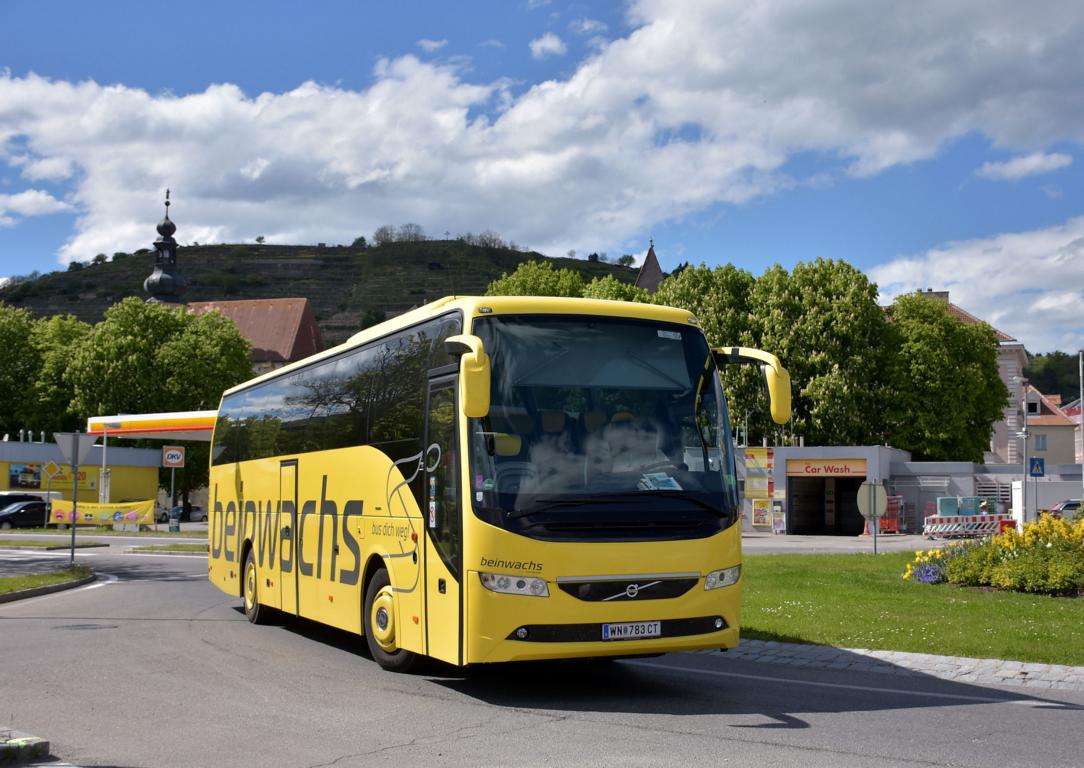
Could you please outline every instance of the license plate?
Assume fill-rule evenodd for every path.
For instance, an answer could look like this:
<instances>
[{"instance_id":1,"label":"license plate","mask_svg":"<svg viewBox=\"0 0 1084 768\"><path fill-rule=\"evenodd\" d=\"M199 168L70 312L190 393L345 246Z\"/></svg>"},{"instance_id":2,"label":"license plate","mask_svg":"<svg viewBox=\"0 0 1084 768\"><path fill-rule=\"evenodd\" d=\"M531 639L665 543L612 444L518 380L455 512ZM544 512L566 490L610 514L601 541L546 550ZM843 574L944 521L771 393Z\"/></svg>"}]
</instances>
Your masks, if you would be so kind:
<instances>
[{"instance_id":1,"label":"license plate","mask_svg":"<svg viewBox=\"0 0 1084 768\"><path fill-rule=\"evenodd\" d=\"M612 623L602 625L602 640L626 640L656 637L661 636L661 621L648 621L646 622Z\"/></svg>"}]
</instances>

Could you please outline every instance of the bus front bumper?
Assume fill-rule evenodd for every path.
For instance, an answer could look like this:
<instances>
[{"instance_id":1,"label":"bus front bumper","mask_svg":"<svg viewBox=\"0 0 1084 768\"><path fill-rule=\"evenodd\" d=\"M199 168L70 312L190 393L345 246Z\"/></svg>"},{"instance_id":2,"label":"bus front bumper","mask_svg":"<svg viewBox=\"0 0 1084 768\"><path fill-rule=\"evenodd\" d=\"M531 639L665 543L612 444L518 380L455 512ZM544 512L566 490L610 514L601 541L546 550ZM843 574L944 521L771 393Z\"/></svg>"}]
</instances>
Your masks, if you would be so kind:
<instances>
[{"instance_id":1,"label":"bus front bumper","mask_svg":"<svg viewBox=\"0 0 1084 768\"><path fill-rule=\"evenodd\" d=\"M488 663L523 660L648 655L679 651L732 648L738 645L741 582L716 590L705 590L699 584L681 599L628 601L609 603L579 601L551 587L549 597L497 594L482 586L477 571L467 573L466 586L468 629L467 663Z\"/></svg>"}]
</instances>

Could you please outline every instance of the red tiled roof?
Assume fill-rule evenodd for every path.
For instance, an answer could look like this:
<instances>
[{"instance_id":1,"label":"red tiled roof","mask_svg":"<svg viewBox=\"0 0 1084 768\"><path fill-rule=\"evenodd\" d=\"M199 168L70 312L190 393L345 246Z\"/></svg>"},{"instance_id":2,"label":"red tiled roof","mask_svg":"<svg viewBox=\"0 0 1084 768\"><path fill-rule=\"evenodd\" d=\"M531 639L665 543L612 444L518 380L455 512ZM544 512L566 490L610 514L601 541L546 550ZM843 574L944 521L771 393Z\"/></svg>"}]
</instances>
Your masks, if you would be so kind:
<instances>
[{"instance_id":1,"label":"red tiled roof","mask_svg":"<svg viewBox=\"0 0 1084 768\"><path fill-rule=\"evenodd\" d=\"M1040 398L1040 414L1028 415L1027 420L1027 425L1046 426L1062 426L1077 427L1077 419L1070 418L1051 397L1044 394L1031 385L1027 385L1026 390L1035 393Z\"/></svg>"},{"instance_id":2,"label":"red tiled roof","mask_svg":"<svg viewBox=\"0 0 1084 768\"><path fill-rule=\"evenodd\" d=\"M324 345L321 333L310 304L307 298L285 298L249 300L197 302L187 304L189 311L196 313L217 311L233 321L241 333L250 343L252 348L250 356L253 362L287 363L302 359L323 350Z\"/></svg>"},{"instance_id":3,"label":"red tiled roof","mask_svg":"<svg viewBox=\"0 0 1084 768\"><path fill-rule=\"evenodd\" d=\"M950 302L946 302L949 313L964 322L970 324L977 324L986 322L972 315L965 310ZM1017 341L1015 338L993 327L998 342L1013 342Z\"/></svg>"}]
</instances>

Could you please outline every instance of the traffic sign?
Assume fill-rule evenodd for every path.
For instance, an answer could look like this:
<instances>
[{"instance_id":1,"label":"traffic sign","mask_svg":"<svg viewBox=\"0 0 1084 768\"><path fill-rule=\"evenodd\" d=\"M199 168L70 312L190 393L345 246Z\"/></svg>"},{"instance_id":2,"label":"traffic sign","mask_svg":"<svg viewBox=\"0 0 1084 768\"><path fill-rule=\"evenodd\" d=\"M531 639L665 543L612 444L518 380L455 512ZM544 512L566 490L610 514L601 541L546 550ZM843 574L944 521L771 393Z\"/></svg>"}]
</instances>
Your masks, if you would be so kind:
<instances>
[{"instance_id":1,"label":"traffic sign","mask_svg":"<svg viewBox=\"0 0 1084 768\"><path fill-rule=\"evenodd\" d=\"M74 466L84 464L97 439L97 435L81 433L70 433L54 432L54 438L67 463Z\"/></svg>"},{"instance_id":2,"label":"traffic sign","mask_svg":"<svg viewBox=\"0 0 1084 768\"><path fill-rule=\"evenodd\" d=\"M887 493L882 481L874 482L866 481L861 484L857 494L857 502L859 510L866 519L878 519L884 516L887 506Z\"/></svg>"},{"instance_id":3,"label":"traffic sign","mask_svg":"<svg viewBox=\"0 0 1084 768\"><path fill-rule=\"evenodd\" d=\"M62 472L61 467L53 461L51 460L42 466L42 470L50 480L53 479Z\"/></svg>"},{"instance_id":4,"label":"traffic sign","mask_svg":"<svg viewBox=\"0 0 1084 768\"><path fill-rule=\"evenodd\" d=\"M185 464L185 448L181 446L163 446L162 453L162 466L166 468L184 468Z\"/></svg>"},{"instance_id":5,"label":"traffic sign","mask_svg":"<svg viewBox=\"0 0 1084 768\"><path fill-rule=\"evenodd\" d=\"M1029 465L1030 469L1029 474L1032 477L1043 477L1045 474L1045 458L1031 458L1029 461Z\"/></svg>"}]
</instances>

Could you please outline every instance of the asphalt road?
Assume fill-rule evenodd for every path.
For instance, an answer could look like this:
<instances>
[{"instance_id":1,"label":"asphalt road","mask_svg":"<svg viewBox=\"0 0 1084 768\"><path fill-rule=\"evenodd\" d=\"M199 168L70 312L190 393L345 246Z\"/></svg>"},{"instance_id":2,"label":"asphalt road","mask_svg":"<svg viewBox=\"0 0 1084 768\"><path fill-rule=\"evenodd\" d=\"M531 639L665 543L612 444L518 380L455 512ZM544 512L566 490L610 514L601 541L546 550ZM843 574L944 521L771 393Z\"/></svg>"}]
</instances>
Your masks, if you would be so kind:
<instances>
[{"instance_id":1,"label":"asphalt road","mask_svg":"<svg viewBox=\"0 0 1084 768\"><path fill-rule=\"evenodd\" d=\"M1079 766L1084 764L1084 692L1031 695L1023 689L983 687L928 678L774 666L719 654L686 654L634 661L506 666L465 671L435 665L418 675L397 675L381 671L363 652L362 639L305 622L258 627L247 624L236 600L219 592L205 580L205 558L124 554L131 540L76 555L107 577L92 586L0 606L0 723L50 739L56 756L79 766L351 766L389 764L447 766L896 766Z\"/></svg>"}]
</instances>

